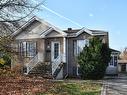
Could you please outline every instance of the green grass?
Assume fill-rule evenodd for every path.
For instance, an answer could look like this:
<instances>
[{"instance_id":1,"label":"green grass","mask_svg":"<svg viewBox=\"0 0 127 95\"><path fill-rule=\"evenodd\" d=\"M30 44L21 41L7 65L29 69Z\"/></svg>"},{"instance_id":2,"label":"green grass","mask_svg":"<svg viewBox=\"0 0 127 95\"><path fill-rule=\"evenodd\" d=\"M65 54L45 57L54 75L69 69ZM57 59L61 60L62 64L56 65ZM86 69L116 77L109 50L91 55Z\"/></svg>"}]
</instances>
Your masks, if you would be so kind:
<instances>
[{"instance_id":1,"label":"green grass","mask_svg":"<svg viewBox=\"0 0 127 95\"><path fill-rule=\"evenodd\" d=\"M43 93L39 93L36 95L100 95L101 91L101 85L99 84L88 82L77 82L73 83L65 82L55 82L53 87L46 92L45 94Z\"/></svg>"}]
</instances>

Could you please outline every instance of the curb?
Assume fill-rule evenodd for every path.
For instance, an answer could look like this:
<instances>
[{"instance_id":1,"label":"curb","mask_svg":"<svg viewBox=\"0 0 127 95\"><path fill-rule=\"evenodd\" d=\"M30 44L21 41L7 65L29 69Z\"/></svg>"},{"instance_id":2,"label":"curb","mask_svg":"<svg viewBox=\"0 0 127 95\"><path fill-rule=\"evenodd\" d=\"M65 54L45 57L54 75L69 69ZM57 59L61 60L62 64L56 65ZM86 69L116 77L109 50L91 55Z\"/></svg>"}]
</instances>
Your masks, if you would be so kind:
<instances>
[{"instance_id":1,"label":"curb","mask_svg":"<svg viewBox=\"0 0 127 95\"><path fill-rule=\"evenodd\" d=\"M106 95L107 94L106 91L107 87L106 84L103 83L103 85L101 89L101 95Z\"/></svg>"}]
</instances>

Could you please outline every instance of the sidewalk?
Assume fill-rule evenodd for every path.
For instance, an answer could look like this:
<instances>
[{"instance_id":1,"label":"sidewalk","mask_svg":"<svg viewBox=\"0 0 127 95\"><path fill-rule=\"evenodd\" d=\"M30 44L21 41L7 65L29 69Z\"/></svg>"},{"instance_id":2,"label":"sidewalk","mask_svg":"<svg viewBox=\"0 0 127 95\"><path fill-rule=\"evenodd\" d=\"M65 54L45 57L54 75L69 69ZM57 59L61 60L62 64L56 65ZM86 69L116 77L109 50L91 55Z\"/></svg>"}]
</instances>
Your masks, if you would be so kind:
<instances>
[{"instance_id":1,"label":"sidewalk","mask_svg":"<svg viewBox=\"0 0 127 95\"><path fill-rule=\"evenodd\" d=\"M101 95L127 95L127 75L125 74L120 74L117 76L106 76L104 80L103 81L103 87Z\"/></svg>"}]
</instances>

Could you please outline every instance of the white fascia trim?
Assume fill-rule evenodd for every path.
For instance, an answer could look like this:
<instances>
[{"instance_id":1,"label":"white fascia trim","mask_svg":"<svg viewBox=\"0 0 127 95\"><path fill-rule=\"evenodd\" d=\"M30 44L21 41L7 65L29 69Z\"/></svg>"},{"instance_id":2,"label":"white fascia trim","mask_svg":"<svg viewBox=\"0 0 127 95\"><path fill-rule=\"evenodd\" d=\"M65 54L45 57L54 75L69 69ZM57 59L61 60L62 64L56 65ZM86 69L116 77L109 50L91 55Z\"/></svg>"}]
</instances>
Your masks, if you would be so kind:
<instances>
[{"instance_id":1,"label":"white fascia trim","mask_svg":"<svg viewBox=\"0 0 127 95\"><path fill-rule=\"evenodd\" d=\"M48 30L43 32L40 37L43 38L54 29L52 28L51 26Z\"/></svg>"},{"instance_id":2,"label":"white fascia trim","mask_svg":"<svg viewBox=\"0 0 127 95\"><path fill-rule=\"evenodd\" d=\"M93 35L92 32L91 30L90 32L90 30L83 27L81 30L76 33L76 36L80 35L81 33L85 32L91 35Z\"/></svg>"},{"instance_id":3,"label":"white fascia trim","mask_svg":"<svg viewBox=\"0 0 127 95\"><path fill-rule=\"evenodd\" d=\"M36 20L36 16L33 16L32 18L25 23L19 28L10 36L14 37L16 35L21 32L22 31L19 31L31 22L35 20Z\"/></svg>"},{"instance_id":4,"label":"white fascia trim","mask_svg":"<svg viewBox=\"0 0 127 95\"><path fill-rule=\"evenodd\" d=\"M48 33L49 35L49 33L53 31L51 30L55 30L61 34L63 34L59 37L66 37L67 35L60 33L64 31L57 30L51 27L49 28L51 29L49 29L43 33L42 33L40 37L43 38L45 38ZM59 36L54 36L57 37Z\"/></svg>"},{"instance_id":5,"label":"white fascia trim","mask_svg":"<svg viewBox=\"0 0 127 95\"><path fill-rule=\"evenodd\" d=\"M94 36L98 36L101 35L99 36L103 35L107 35L103 33L99 33L101 34L91 34Z\"/></svg>"},{"instance_id":6,"label":"white fascia trim","mask_svg":"<svg viewBox=\"0 0 127 95\"><path fill-rule=\"evenodd\" d=\"M31 22L35 20L39 21L44 24L51 27L55 30L60 33L64 36L66 37L67 35L68 34L64 32L58 28L53 25L50 24L42 19L39 18L35 16L34 16L24 24L16 31L11 35L13 37L22 31L19 31ZM50 32L49 31L49 33L50 33Z\"/></svg>"},{"instance_id":7,"label":"white fascia trim","mask_svg":"<svg viewBox=\"0 0 127 95\"><path fill-rule=\"evenodd\" d=\"M61 34L65 37L67 36L67 33L63 32L62 30L55 26L51 24L44 20L37 17L36 18L37 20L50 27L54 29L52 30L55 30ZM46 32L46 35L51 32L50 30L47 34Z\"/></svg>"}]
</instances>

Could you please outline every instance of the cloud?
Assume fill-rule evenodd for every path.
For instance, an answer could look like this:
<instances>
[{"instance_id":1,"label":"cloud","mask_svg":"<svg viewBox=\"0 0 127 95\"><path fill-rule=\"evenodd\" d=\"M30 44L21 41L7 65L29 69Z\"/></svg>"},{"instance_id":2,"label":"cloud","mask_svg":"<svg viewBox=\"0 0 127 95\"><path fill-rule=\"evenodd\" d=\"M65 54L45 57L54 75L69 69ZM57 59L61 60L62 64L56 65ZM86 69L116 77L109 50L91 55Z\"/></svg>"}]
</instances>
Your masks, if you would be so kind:
<instances>
[{"instance_id":1,"label":"cloud","mask_svg":"<svg viewBox=\"0 0 127 95\"><path fill-rule=\"evenodd\" d=\"M93 17L94 15L91 13L89 13L89 17Z\"/></svg>"}]
</instances>

